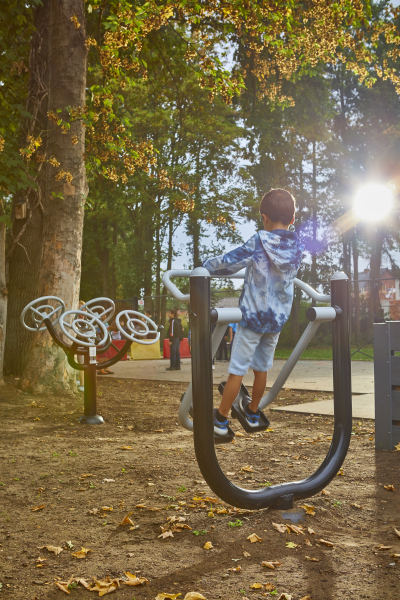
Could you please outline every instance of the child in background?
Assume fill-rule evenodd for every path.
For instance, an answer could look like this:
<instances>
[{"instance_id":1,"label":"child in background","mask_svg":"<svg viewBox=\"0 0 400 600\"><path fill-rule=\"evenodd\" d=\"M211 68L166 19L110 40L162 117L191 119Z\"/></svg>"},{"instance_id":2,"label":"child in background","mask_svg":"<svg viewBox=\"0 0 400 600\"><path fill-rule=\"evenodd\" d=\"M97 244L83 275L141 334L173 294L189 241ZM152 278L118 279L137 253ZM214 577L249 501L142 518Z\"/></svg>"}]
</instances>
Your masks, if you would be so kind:
<instances>
[{"instance_id":1,"label":"child in background","mask_svg":"<svg viewBox=\"0 0 400 600\"><path fill-rule=\"evenodd\" d=\"M239 407L250 427L257 427L260 423L260 412L258 407L265 390L267 378L267 372L272 366L274 354L280 331L290 315L293 298L293 281L300 266L304 246L299 240L295 232L289 231L289 226L293 224L295 212L295 198L285 189L271 189L263 198L260 205L260 212L264 229L256 234L242 246L222 256L207 261L202 265L213 275L231 275L246 266L245 280L239 304L242 314L242 319L237 328L231 353L228 377L219 408L214 410L214 430L217 435L228 435L228 417L230 409L239 392L243 377L250 367L254 370L254 380L251 401L241 398Z\"/></svg>"}]
</instances>

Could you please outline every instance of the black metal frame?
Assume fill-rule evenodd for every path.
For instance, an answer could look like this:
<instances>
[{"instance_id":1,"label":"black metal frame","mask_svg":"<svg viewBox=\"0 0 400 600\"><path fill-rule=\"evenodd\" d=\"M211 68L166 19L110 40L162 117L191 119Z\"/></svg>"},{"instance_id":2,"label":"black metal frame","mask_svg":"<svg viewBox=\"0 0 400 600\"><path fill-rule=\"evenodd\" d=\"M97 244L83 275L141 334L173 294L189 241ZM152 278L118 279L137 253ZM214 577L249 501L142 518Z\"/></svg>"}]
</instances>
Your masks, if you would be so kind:
<instances>
[{"instance_id":1,"label":"black metal frame","mask_svg":"<svg viewBox=\"0 0 400 600\"><path fill-rule=\"evenodd\" d=\"M352 420L351 391L351 370L349 332L349 279L340 278L331 280L331 303L337 314L332 327L334 402L334 430L331 445L326 457L315 473L301 481L280 484L258 490L247 490L234 485L225 475L219 465L214 445L212 353L211 348L210 305L210 276L204 268L198 268L193 271L190 280L191 331L192 339L192 386L194 446L199 467L205 480L215 494L228 503L238 508L259 509L270 507L281 509L291 508L295 500L307 498L321 491L336 475L345 459L351 438Z\"/></svg>"},{"instance_id":2,"label":"black metal frame","mask_svg":"<svg viewBox=\"0 0 400 600\"><path fill-rule=\"evenodd\" d=\"M91 362L89 354L89 347L81 346L77 343L73 343L70 345L65 344L57 334L50 320L47 317L43 322L55 343L65 352L70 366L77 370L84 370L84 415L79 419L81 423L90 424L104 424L104 418L97 414L97 370L107 368L118 362L128 351L133 342L127 339L124 345L120 350L112 343L111 338L102 346L96 348L96 354L102 354L112 346L117 353L114 357L103 363ZM76 355L84 355L84 364L76 363L74 357Z\"/></svg>"}]
</instances>

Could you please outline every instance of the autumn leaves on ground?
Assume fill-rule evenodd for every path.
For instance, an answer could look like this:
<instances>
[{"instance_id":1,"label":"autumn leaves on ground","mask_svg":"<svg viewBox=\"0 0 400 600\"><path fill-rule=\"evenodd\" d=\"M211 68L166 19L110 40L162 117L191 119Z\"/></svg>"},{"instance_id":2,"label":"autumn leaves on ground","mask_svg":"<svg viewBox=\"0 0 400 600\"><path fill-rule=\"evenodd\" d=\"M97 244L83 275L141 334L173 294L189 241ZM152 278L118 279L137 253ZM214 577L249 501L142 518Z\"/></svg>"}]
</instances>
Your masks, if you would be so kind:
<instances>
[{"instance_id":1,"label":"autumn leaves on ground","mask_svg":"<svg viewBox=\"0 0 400 600\"><path fill-rule=\"evenodd\" d=\"M1 440L0 447L0 595L15 600L54 599L66 597L93 598L111 593L121 600L187 599L228 600L274 598L283 600L359 598L400 600L400 558L399 451L375 453L372 421L354 421L351 448L341 471L323 493L297 504L293 515L272 509L255 512L235 509L219 501L204 482L195 459L191 434L178 425L177 413L183 384L109 379L99 383L98 407L106 422L103 426L80 425L77 419L82 413L82 397L32 397L17 390L17 382L10 379L0 393ZM314 472L327 453L332 432L333 418L270 412L271 428L265 433L248 435L233 421L237 436L234 443L216 447L221 466L235 484L253 489L281 482L301 479ZM325 393L282 391L277 404L298 403L328 397Z\"/></svg>"}]
</instances>

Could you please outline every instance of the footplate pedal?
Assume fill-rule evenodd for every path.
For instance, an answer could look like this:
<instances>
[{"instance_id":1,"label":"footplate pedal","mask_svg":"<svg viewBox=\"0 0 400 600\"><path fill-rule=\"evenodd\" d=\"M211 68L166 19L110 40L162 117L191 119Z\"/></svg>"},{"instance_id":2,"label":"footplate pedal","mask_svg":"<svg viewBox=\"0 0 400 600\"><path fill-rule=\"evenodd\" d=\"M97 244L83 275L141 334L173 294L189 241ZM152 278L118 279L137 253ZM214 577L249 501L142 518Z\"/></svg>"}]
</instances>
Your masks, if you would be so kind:
<instances>
[{"instance_id":1,"label":"footplate pedal","mask_svg":"<svg viewBox=\"0 0 400 600\"><path fill-rule=\"evenodd\" d=\"M264 413L260 411L261 420L261 424L255 427L250 426L247 421L240 407L239 402L241 398L248 398L250 401L250 396L248 391L246 387L242 383L239 393L232 406L231 411L232 418L238 419L238 420L245 431L249 433L253 433L263 431L270 427L270 423L268 419ZM219 385L218 390L220 393L222 395L226 382L221 382Z\"/></svg>"},{"instance_id":2,"label":"footplate pedal","mask_svg":"<svg viewBox=\"0 0 400 600\"><path fill-rule=\"evenodd\" d=\"M218 435L214 432L214 442L215 444L219 444L230 443L235 438L235 434L232 429L228 426L228 434L221 436L223 435Z\"/></svg>"}]
</instances>

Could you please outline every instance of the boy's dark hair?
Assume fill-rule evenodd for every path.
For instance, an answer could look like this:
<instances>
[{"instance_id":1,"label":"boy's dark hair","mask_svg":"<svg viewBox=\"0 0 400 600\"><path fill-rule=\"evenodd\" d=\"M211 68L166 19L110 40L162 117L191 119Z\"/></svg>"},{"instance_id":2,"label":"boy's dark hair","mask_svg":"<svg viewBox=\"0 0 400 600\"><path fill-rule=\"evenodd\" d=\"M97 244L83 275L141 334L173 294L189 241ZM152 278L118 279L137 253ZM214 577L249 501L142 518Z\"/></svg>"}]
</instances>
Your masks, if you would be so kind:
<instances>
[{"instance_id":1,"label":"boy's dark hair","mask_svg":"<svg viewBox=\"0 0 400 600\"><path fill-rule=\"evenodd\" d=\"M267 216L275 223L280 222L285 225L289 225L294 217L296 205L295 199L291 193L283 189L278 188L276 189L272 189L264 195L260 204L260 214L263 214Z\"/></svg>"},{"instance_id":2,"label":"boy's dark hair","mask_svg":"<svg viewBox=\"0 0 400 600\"><path fill-rule=\"evenodd\" d=\"M173 316L175 319L177 316L177 310L175 308L171 308L170 310L169 308L169 311Z\"/></svg>"}]
</instances>

